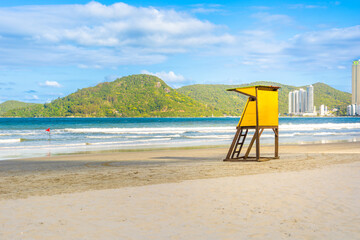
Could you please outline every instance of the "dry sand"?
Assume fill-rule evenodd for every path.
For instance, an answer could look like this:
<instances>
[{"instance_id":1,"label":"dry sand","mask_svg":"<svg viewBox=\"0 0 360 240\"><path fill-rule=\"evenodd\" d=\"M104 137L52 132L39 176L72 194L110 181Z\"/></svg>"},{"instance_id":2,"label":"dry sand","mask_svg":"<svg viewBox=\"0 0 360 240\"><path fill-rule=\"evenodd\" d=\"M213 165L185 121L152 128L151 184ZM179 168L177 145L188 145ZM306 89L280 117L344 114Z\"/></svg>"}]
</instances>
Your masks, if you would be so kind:
<instances>
[{"instance_id":1,"label":"dry sand","mask_svg":"<svg viewBox=\"0 0 360 240\"><path fill-rule=\"evenodd\" d=\"M266 162L221 162L227 150L223 148L109 153L52 157L22 160L0 161L0 239L237 239L241 238L268 239L360 239L360 143L342 143L336 144L285 146L280 147L280 159ZM267 147L262 149L263 153L271 153L274 149Z\"/></svg>"}]
</instances>

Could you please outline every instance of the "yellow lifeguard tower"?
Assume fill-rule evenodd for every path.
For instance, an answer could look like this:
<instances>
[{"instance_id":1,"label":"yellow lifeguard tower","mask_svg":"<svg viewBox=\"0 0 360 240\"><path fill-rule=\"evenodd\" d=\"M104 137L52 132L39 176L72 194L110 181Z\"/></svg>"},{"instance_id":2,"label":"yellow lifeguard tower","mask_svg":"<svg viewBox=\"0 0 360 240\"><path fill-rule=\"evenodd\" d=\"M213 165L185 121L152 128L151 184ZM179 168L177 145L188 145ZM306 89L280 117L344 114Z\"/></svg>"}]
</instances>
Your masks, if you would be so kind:
<instances>
[{"instance_id":1,"label":"yellow lifeguard tower","mask_svg":"<svg viewBox=\"0 0 360 240\"><path fill-rule=\"evenodd\" d=\"M281 87L257 85L253 86L229 89L226 91L234 91L249 97L246 104L237 127L237 131L234 138L227 155L224 161L234 161L255 159L258 161L279 158L278 153L278 89ZM275 135L275 153L273 157L260 158L260 137L264 129L272 129ZM250 129L256 130L253 137L244 156L240 156L240 153L244 144L247 134ZM256 157L249 157L251 149L256 140Z\"/></svg>"}]
</instances>

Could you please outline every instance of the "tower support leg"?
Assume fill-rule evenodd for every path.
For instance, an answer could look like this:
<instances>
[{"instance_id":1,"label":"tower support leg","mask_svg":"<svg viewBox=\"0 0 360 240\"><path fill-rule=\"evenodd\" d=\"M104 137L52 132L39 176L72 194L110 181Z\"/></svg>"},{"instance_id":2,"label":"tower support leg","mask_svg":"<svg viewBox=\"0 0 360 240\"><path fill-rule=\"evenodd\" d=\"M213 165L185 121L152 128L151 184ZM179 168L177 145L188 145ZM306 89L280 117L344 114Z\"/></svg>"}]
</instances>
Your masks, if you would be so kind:
<instances>
[{"instance_id":1,"label":"tower support leg","mask_svg":"<svg viewBox=\"0 0 360 240\"><path fill-rule=\"evenodd\" d=\"M235 135L231 145L229 149L228 153L225 160L230 159L231 157L237 142L238 142L238 140L240 136L239 136L241 131L241 127L237 127L237 131Z\"/></svg>"},{"instance_id":2,"label":"tower support leg","mask_svg":"<svg viewBox=\"0 0 360 240\"><path fill-rule=\"evenodd\" d=\"M274 128L275 138L275 158L279 158L278 147L279 149L279 133L278 128Z\"/></svg>"}]
</instances>

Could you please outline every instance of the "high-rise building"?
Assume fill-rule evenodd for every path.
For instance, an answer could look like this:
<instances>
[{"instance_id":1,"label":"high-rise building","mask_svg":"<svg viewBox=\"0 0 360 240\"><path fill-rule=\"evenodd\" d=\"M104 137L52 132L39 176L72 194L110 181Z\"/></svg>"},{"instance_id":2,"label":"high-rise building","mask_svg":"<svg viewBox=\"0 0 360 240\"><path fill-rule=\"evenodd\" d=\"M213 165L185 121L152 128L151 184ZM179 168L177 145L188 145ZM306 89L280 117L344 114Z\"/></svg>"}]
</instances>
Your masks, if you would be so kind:
<instances>
[{"instance_id":1,"label":"high-rise building","mask_svg":"<svg viewBox=\"0 0 360 240\"><path fill-rule=\"evenodd\" d=\"M353 61L352 70L352 104L356 104L358 107L360 104L360 60L356 60L358 61Z\"/></svg>"},{"instance_id":2,"label":"high-rise building","mask_svg":"<svg viewBox=\"0 0 360 240\"><path fill-rule=\"evenodd\" d=\"M295 113L296 99L295 93L293 91L292 93L292 113Z\"/></svg>"},{"instance_id":3,"label":"high-rise building","mask_svg":"<svg viewBox=\"0 0 360 240\"><path fill-rule=\"evenodd\" d=\"M313 113L314 111L314 94L313 92L314 90L312 85L309 85L307 88L307 112L309 113Z\"/></svg>"},{"instance_id":4,"label":"high-rise building","mask_svg":"<svg viewBox=\"0 0 360 240\"><path fill-rule=\"evenodd\" d=\"M352 116L359 115L360 111L360 107L358 105L354 104L350 105L348 105L347 108L347 115Z\"/></svg>"},{"instance_id":5,"label":"high-rise building","mask_svg":"<svg viewBox=\"0 0 360 240\"><path fill-rule=\"evenodd\" d=\"M300 113L304 113L307 112L307 95L305 90L301 88L299 91L299 97L300 99L299 103L299 107Z\"/></svg>"},{"instance_id":6,"label":"high-rise building","mask_svg":"<svg viewBox=\"0 0 360 240\"><path fill-rule=\"evenodd\" d=\"M328 110L327 106L323 105L321 105L320 108L320 115L323 116L327 115L328 114Z\"/></svg>"},{"instance_id":7,"label":"high-rise building","mask_svg":"<svg viewBox=\"0 0 360 240\"><path fill-rule=\"evenodd\" d=\"M313 102L314 104L313 97L313 87L311 84L307 89L307 90L302 89L296 90L289 92L289 114L300 115L304 114L305 113L313 113L314 111L314 107Z\"/></svg>"},{"instance_id":8,"label":"high-rise building","mask_svg":"<svg viewBox=\"0 0 360 240\"><path fill-rule=\"evenodd\" d=\"M295 106L294 109L294 113L297 114L300 112L300 108L299 99L300 101L299 96L299 92L300 91L296 90L294 92L294 102Z\"/></svg>"},{"instance_id":9,"label":"high-rise building","mask_svg":"<svg viewBox=\"0 0 360 240\"><path fill-rule=\"evenodd\" d=\"M347 107L347 115L351 115L352 116L356 115L360 115L360 60L355 60L357 61L353 61L352 70L352 104Z\"/></svg>"}]
</instances>

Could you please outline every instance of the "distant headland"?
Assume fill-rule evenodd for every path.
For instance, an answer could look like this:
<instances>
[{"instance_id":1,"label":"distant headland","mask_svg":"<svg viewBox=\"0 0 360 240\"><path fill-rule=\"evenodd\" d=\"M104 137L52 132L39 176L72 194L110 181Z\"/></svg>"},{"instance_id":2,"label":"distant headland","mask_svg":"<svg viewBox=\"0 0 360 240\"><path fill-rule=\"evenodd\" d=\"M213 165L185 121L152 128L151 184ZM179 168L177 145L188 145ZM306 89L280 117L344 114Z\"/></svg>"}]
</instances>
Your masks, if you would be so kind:
<instances>
[{"instance_id":1,"label":"distant headland","mask_svg":"<svg viewBox=\"0 0 360 240\"><path fill-rule=\"evenodd\" d=\"M81 89L67 96L54 100L50 103L42 104L32 104L15 101L6 101L0 105L0 116L7 117L121 117L189 117L236 116L240 115L245 104L246 98L235 93L226 91L226 89L231 88L257 84L272 85L282 87L279 91L279 113L285 116L288 112L288 98L289 92L302 88L273 82L253 82L248 84L234 85L210 84L199 84L186 86L176 89L171 88L164 81L154 75L139 74L119 78L112 82L104 82L95 86ZM330 109L337 109L332 113L336 116L346 115L346 108L351 102L351 94L333 88L323 83L313 83L314 91L314 105L318 107L323 103Z\"/></svg>"}]
</instances>

